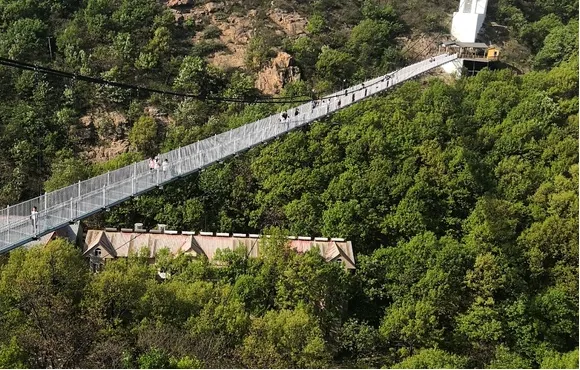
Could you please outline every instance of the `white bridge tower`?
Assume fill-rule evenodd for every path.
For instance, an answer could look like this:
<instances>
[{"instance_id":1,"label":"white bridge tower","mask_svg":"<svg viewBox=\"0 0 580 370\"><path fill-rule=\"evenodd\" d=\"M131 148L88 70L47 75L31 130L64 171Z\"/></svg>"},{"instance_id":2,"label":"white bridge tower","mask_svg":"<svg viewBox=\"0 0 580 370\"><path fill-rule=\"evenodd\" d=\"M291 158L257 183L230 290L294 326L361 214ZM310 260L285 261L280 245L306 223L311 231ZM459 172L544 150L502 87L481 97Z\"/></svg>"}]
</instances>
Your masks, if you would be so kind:
<instances>
[{"instance_id":1,"label":"white bridge tower","mask_svg":"<svg viewBox=\"0 0 580 370\"><path fill-rule=\"evenodd\" d=\"M482 26L485 18L488 0L460 0L459 8L457 12L454 12L452 21L451 34L458 40L456 41L471 43L475 42L476 37Z\"/></svg>"}]
</instances>

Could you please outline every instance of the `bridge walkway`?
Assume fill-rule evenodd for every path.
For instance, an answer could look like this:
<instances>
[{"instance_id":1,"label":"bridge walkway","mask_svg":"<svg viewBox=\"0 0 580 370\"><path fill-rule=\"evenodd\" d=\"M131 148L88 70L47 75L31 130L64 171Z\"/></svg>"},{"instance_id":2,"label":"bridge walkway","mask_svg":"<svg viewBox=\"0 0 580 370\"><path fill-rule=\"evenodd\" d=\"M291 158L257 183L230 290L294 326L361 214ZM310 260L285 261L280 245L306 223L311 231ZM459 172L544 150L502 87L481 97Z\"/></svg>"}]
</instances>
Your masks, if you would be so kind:
<instances>
[{"instance_id":1,"label":"bridge walkway","mask_svg":"<svg viewBox=\"0 0 580 370\"><path fill-rule=\"evenodd\" d=\"M0 210L0 255L60 228L68 223L80 220L189 174L289 132L384 91L426 72L456 59L457 55L442 54L405 67L389 74L375 78L288 110L242 126L160 155L160 161L167 159L170 166L166 172L150 170L147 160L140 161L116 170L97 176ZM35 231L30 216L33 206L37 206L38 214ZM287 119L282 119L281 113L286 113Z\"/></svg>"}]
</instances>

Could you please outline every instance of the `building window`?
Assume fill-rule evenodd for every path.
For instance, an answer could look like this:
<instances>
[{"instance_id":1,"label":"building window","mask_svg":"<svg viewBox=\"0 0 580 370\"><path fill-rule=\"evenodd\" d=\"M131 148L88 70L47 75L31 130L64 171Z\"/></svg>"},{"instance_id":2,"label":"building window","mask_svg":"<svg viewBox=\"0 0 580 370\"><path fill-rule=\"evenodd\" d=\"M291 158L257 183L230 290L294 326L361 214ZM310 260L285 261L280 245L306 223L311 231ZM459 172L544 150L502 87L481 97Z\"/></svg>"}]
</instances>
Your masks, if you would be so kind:
<instances>
[{"instance_id":1,"label":"building window","mask_svg":"<svg viewBox=\"0 0 580 370\"><path fill-rule=\"evenodd\" d=\"M94 251L94 255L97 257L100 257L101 255L101 250L100 248L96 248Z\"/></svg>"}]
</instances>

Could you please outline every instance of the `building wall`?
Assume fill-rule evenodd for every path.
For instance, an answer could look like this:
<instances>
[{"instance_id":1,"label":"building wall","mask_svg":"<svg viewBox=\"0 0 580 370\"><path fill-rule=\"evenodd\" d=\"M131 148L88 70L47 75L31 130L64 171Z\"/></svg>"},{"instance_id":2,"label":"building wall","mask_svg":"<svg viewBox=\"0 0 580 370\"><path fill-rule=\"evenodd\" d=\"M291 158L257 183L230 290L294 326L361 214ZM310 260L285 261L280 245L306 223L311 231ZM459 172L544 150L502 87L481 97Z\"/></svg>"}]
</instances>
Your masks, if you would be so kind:
<instances>
[{"instance_id":1,"label":"building wall","mask_svg":"<svg viewBox=\"0 0 580 370\"><path fill-rule=\"evenodd\" d=\"M475 42L476 39L485 19L487 4L487 0L464 0L460 2L458 11L454 13L452 22L451 33L459 42Z\"/></svg>"}]
</instances>

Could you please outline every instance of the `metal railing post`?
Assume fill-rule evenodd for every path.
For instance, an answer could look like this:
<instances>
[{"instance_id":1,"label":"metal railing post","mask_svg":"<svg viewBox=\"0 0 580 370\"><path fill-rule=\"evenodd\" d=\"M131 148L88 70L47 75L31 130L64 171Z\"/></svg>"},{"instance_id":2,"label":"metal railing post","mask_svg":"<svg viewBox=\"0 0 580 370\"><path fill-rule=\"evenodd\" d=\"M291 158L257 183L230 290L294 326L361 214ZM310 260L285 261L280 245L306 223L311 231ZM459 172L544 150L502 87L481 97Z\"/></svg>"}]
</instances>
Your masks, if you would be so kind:
<instances>
[{"instance_id":1,"label":"metal railing post","mask_svg":"<svg viewBox=\"0 0 580 370\"><path fill-rule=\"evenodd\" d=\"M45 213L48 207L47 206L47 192L45 192L44 195L44 209Z\"/></svg>"},{"instance_id":2,"label":"metal railing post","mask_svg":"<svg viewBox=\"0 0 580 370\"><path fill-rule=\"evenodd\" d=\"M70 201L70 221L73 221L74 219L74 212L73 199L71 196Z\"/></svg>"},{"instance_id":3,"label":"metal railing post","mask_svg":"<svg viewBox=\"0 0 580 370\"><path fill-rule=\"evenodd\" d=\"M9 221L10 215L10 205L7 205L7 218L6 222L7 226L11 223ZM7 243L9 243L10 239L10 227L8 227L7 230Z\"/></svg>"},{"instance_id":4,"label":"metal railing post","mask_svg":"<svg viewBox=\"0 0 580 370\"><path fill-rule=\"evenodd\" d=\"M178 150L178 166L177 171L178 175L181 175L182 173L182 147L179 147Z\"/></svg>"},{"instance_id":5,"label":"metal railing post","mask_svg":"<svg viewBox=\"0 0 580 370\"><path fill-rule=\"evenodd\" d=\"M81 182L79 179L78 184L78 193L77 200L75 206L75 216L78 217L78 206L81 201Z\"/></svg>"},{"instance_id":6,"label":"metal railing post","mask_svg":"<svg viewBox=\"0 0 580 370\"><path fill-rule=\"evenodd\" d=\"M104 208L106 205L106 186L103 186L102 191L102 204Z\"/></svg>"},{"instance_id":7,"label":"metal railing post","mask_svg":"<svg viewBox=\"0 0 580 370\"><path fill-rule=\"evenodd\" d=\"M133 197L135 193L135 189L136 173L136 163L137 162L133 163L132 181L132 195Z\"/></svg>"}]
</instances>

